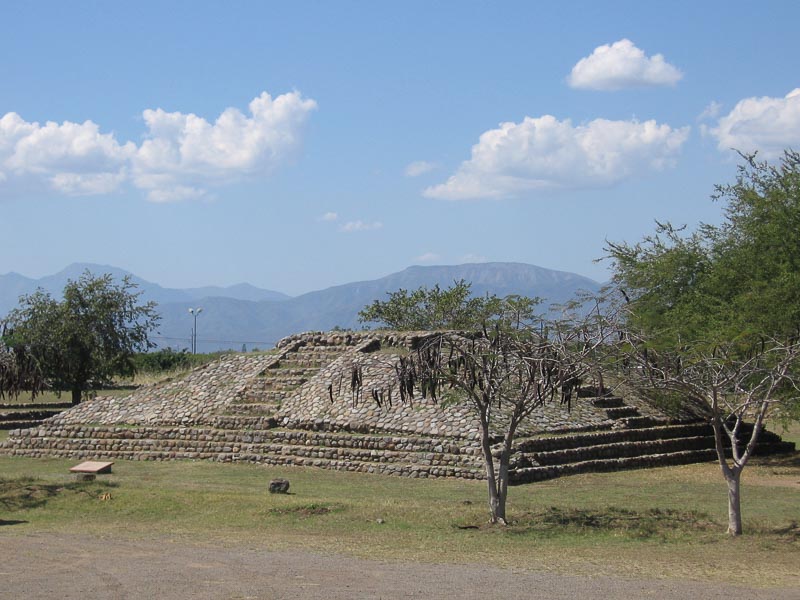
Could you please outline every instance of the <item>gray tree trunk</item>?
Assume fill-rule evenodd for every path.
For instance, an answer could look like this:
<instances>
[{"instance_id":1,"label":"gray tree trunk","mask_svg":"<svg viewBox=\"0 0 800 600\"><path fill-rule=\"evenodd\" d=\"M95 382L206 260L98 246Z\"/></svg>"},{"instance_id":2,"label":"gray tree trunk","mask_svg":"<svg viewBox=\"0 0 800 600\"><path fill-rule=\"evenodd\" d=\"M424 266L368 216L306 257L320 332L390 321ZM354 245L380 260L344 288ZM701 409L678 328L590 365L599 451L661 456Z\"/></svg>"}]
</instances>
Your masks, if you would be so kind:
<instances>
[{"instance_id":1,"label":"gray tree trunk","mask_svg":"<svg viewBox=\"0 0 800 600\"><path fill-rule=\"evenodd\" d=\"M727 533L732 536L738 536L742 534L741 498L740 491L740 477L741 473L732 470L725 474L728 490L728 513L729 521Z\"/></svg>"}]
</instances>

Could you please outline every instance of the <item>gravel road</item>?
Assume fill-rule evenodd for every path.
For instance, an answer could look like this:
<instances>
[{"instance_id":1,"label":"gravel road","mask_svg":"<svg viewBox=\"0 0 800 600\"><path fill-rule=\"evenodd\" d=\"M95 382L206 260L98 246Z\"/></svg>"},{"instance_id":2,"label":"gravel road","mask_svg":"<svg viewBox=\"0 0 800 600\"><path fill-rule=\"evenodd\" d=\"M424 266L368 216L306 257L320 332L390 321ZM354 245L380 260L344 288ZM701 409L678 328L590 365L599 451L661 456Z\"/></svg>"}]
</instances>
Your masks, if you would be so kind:
<instances>
[{"instance_id":1,"label":"gravel road","mask_svg":"<svg viewBox=\"0 0 800 600\"><path fill-rule=\"evenodd\" d=\"M701 582L577 577L546 573L493 568L475 564L457 565L383 562L302 551L277 551L254 547L235 548L193 544L162 539L133 540L59 534L5 535L0 531L0 597L33 599L98 599L111 600L155 598L162 600L208 599L290 599L323 598L330 600L360 598L389 599L401 598L506 599L531 598L575 600L579 598L684 600L688 598L719 599L743 598L773 600L800 599L800 589L763 590Z\"/></svg>"}]
</instances>

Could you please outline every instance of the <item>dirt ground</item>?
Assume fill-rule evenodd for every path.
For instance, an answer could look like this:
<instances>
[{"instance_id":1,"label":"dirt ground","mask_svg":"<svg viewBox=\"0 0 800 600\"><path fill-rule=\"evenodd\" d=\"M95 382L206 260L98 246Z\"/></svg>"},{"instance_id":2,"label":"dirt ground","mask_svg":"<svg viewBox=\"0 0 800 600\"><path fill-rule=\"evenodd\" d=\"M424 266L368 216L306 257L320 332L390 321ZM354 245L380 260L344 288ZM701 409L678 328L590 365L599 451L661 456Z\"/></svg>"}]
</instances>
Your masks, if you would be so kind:
<instances>
[{"instance_id":1,"label":"dirt ground","mask_svg":"<svg viewBox=\"0 0 800 600\"><path fill-rule=\"evenodd\" d=\"M215 547L159 538L136 540L54 534L14 535L0 530L0 597L34 599L96 599L113 600L151 598L162 600L206 599L251 599L452 598L461 600L495 598L512 599L531 598L554 599L598 598L611 599L654 598L666 600L691 598L722 599L738 598L779 600L800 599L800 589L756 589L699 582L576 577L546 573L504 570L475 564L451 565L382 562L301 551L273 551L266 547Z\"/></svg>"}]
</instances>

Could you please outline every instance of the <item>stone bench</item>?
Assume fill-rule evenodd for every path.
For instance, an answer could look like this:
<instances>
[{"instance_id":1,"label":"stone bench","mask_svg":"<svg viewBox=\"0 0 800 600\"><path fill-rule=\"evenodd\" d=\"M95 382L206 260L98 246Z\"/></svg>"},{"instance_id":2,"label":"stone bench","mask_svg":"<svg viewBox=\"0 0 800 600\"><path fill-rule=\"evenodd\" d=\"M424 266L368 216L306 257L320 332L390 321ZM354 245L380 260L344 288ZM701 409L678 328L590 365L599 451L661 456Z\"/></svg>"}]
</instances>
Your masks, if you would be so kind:
<instances>
[{"instance_id":1,"label":"stone bench","mask_svg":"<svg viewBox=\"0 0 800 600\"><path fill-rule=\"evenodd\" d=\"M75 473L78 481L92 481L95 479L97 474L104 474L111 473L111 468L114 463L105 461L86 461L69 469L71 473Z\"/></svg>"}]
</instances>

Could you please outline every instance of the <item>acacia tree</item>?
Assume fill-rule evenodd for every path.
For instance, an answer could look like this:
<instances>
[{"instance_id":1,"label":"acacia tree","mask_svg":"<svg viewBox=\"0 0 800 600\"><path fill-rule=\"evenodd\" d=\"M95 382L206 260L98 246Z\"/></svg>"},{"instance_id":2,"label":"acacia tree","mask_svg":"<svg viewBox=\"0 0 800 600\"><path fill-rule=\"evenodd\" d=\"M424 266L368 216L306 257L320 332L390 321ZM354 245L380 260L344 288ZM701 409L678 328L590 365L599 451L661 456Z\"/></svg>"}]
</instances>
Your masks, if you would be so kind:
<instances>
[{"instance_id":1,"label":"acacia tree","mask_svg":"<svg viewBox=\"0 0 800 600\"><path fill-rule=\"evenodd\" d=\"M96 277L87 271L76 281L70 280L65 287L62 301L56 300L41 289L20 299L20 305L7 316L4 322L6 344L16 352L26 352L36 361L45 379L54 390L69 390L73 404L77 404L88 390L107 384L114 375L130 375L134 369L132 359L135 353L154 347L147 336L160 321L153 302L139 303L140 293L127 277L116 285L109 274Z\"/></svg>"},{"instance_id":2,"label":"acacia tree","mask_svg":"<svg viewBox=\"0 0 800 600\"><path fill-rule=\"evenodd\" d=\"M606 332L598 318L599 302L589 313L579 317L574 305L558 319L548 319L530 314L535 302L525 298L511 297L495 301L493 312L478 330L467 332L440 331L426 336L412 353L399 359L396 371L402 401L411 401L416 392L437 402L444 398L444 404L467 402L479 423L481 449L486 473L491 522L505 524L511 458L517 430L531 414L549 403L568 403L583 379L594 367L594 356L603 343Z\"/></svg>"},{"instance_id":3,"label":"acacia tree","mask_svg":"<svg viewBox=\"0 0 800 600\"><path fill-rule=\"evenodd\" d=\"M728 488L729 534L738 536L742 531L739 478L755 447L765 419L771 415L796 419L799 405L797 391L800 324L800 160L798 153L787 150L778 166L756 160L755 156L745 156L734 184L717 186L714 198L725 203L723 224L716 226L702 224L690 234L668 224L659 224L656 233L635 244L609 243L607 250L613 261L614 279L626 299L623 344L625 359L629 379L644 389L672 392L707 406L714 431L719 463ZM751 431L742 426L745 419L755 420ZM729 443L731 458L726 457Z\"/></svg>"},{"instance_id":4,"label":"acacia tree","mask_svg":"<svg viewBox=\"0 0 800 600\"><path fill-rule=\"evenodd\" d=\"M395 330L459 330L479 328L482 324L502 310L514 310L521 321L532 314L538 300L520 296L509 296L503 301L495 295L475 296L471 295L471 284L462 279L445 289L441 289L438 284L430 288L423 287L410 291L403 289L388 293L389 298L385 301L377 300L359 312L359 321L363 323L378 323Z\"/></svg>"},{"instance_id":5,"label":"acacia tree","mask_svg":"<svg viewBox=\"0 0 800 600\"><path fill-rule=\"evenodd\" d=\"M766 419L775 409L797 403L800 398L800 379L795 372L800 356L800 344L796 341L764 340L745 349L738 343L717 343L710 345L700 342L685 345L677 350L661 350L642 340L632 340L628 331L624 351L628 368L625 372L626 381L645 393L656 392L684 401L691 401L707 408L714 434L717 457L728 491L728 533L735 536L742 534L741 491L741 474L755 450Z\"/></svg>"}]
</instances>

